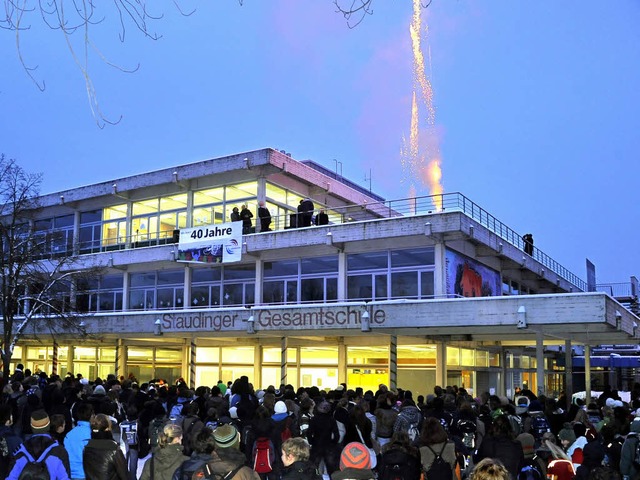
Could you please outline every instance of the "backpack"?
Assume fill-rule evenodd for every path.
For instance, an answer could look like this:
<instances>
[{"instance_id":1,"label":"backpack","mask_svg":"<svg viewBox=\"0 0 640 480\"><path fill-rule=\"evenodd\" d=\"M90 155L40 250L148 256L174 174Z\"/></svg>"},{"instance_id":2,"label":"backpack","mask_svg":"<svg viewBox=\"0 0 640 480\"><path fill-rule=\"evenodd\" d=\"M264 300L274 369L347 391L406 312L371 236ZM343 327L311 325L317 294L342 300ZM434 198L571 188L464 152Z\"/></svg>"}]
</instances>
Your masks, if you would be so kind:
<instances>
[{"instance_id":1,"label":"backpack","mask_svg":"<svg viewBox=\"0 0 640 480\"><path fill-rule=\"evenodd\" d=\"M517 480L543 480L542 473L532 464L528 464L523 466L519 473L518 472Z\"/></svg>"},{"instance_id":2,"label":"backpack","mask_svg":"<svg viewBox=\"0 0 640 480\"><path fill-rule=\"evenodd\" d=\"M44 450L37 460L35 460L26 448L20 453L26 457L27 462L19 475L19 480L50 480L51 478L50 473L46 464L46 459L53 448L58 446L58 442L56 440Z\"/></svg>"},{"instance_id":3,"label":"backpack","mask_svg":"<svg viewBox=\"0 0 640 480\"><path fill-rule=\"evenodd\" d=\"M443 460L442 454L447 444L446 442L441 449L440 453L436 453L428 444L427 447L435 456L435 458L428 470L425 471L425 478L431 480L453 480L453 472L452 468L450 464Z\"/></svg>"},{"instance_id":4,"label":"backpack","mask_svg":"<svg viewBox=\"0 0 640 480\"><path fill-rule=\"evenodd\" d=\"M299 424L300 431L300 435L301 437L306 439L307 435L307 431L309 426L310 421L313 416L311 413L305 413L300 416L300 426Z\"/></svg>"},{"instance_id":5,"label":"backpack","mask_svg":"<svg viewBox=\"0 0 640 480\"><path fill-rule=\"evenodd\" d=\"M182 425L184 417L183 411L184 407L189 403L177 403L172 406L168 414L168 418L169 418L171 422L177 425Z\"/></svg>"},{"instance_id":6,"label":"backpack","mask_svg":"<svg viewBox=\"0 0 640 480\"><path fill-rule=\"evenodd\" d=\"M640 436L636 435L635 434L636 440L634 451L633 464L636 469L640 469Z\"/></svg>"},{"instance_id":7,"label":"backpack","mask_svg":"<svg viewBox=\"0 0 640 480\"><path fill-rule=\"evenodd\" d=\"M151 422L149 428L149 445L154 449L158 444L158 438L160 433L163 429L167 421L163 418L154 418Z\"/></svg>"},{"instance_id":8,"label":"backpack","mask_svg":"<svg viewBox=\"0 0 640 480\"><path fill-rule=\"evenodd\" d=\"M120 424L121 434L125 441L127 445L132 446L138 445L138 424L136 420L130 421L125 421Z\"/></svg>"},{"instance_id":9,"label":"backpack","mask_svg":"<svg viewBox=\"0 0 640 480\"><path fill-rule=\"evenodd\" d=\"M5 478L9 472L8 468L10 463L10 458L11 458L8 445L5 438L0 437L0 478Z\"/></svg>"},{"instance_id":10,"label":"backpack","mask_svg":"<svg viewBox=\"0 0 640 480\"><path fill-rule=\"evenodd\" d=\"M193 477L189 478L208 480L229 480L233 478L236 474L244 465L241 465L230 471L225 474L213 472L210 467L210 464L206 463L204 467L196 472Z\"/></svg>"},{"instance_id":11,"label":"backpack","mask_svg":"<svg viewBox=\"0 0 640 480\"><path fill-rule=\"evenodd\" d=\"M461 435L461 439L463 444L469 449L473 450L475 447L475 440L477 428L477 425L475 421L468 419L461 419L456 424L457 428Z\"/></svg>"},{"instance_id":12,"label":"backpack","mask_svg":"<svg viewBox=\"0 0 640 480\"><path fill-rule=\"evenodd\" d=\"M378 465L381 469L378 480L414 480L420 478L420 469L419 462L416 458L409 455L405 452L399 449L390 449L383 454L381 460Z\"/></svg>"},{"instance_id":13,"label":"backpack","mask_svg":"<svg viewBox=\"0 0 640 480\"><path fill-rule=\"evenodd\" d=\"M260 474L272 472L275 459L275 448L272 441L267 437L260 437L255 441L252 454L253 462L253 470Z\"/></svg>"},{"instance_id":14,"label":"backpack","mask_svg":"<svg viewBox=\"0 0 640 480\"><path fill-rule=\"evenodd\" d=\"M183 437L182 442L184 454L189 457L193 451L192 441L193 439L193 430L197 422L200 421L199 417L185 417L182 422L181 427L183 431Z\"/></svg>"},{"instance_id":15,"label":"backpack","mask_svg":"<svg viewBox=\"0 0 640 480\"><path fill-rule=\"evenodd\" d=\"M285 421L284 426L280 433L281 439L282 443L283 442L293 437L293 435L290 426L291 422L291 418L292 417L288 416Z\"/></svg>"},{"instance_id":16,"label":"backpack","mask_svg":"<svg viewBox=\"0 0 640 480\"><path fill-rule=\"evenodd\" d=\"M537 415L531 415L531 433L536 441L536 445L539 445L542 439L543 434L551 431L550 426L546 418L542 413Z\"/></svg>"},{"instance_id":17,"label":"backpack","mask_svg":"<svg viewBox=\"0 0 640 480\"><path fill-rule=\"evenodd\" d=\"M419 437L420 433L419 431L418 424L416 423L410 423L408 428L407 431L408 436L412 443L416 441Z\"/></svg>"},{"instance_id":18,"label":"backpack","mask_svg":"<svg viewBox=\"0 0 640 480\"><path fill-rule=\"evenodd\" d=\"M514 436L516 436L520 435L523 431L522 423L522 419L520 416L516 415L508 415L508 419L512 429Z\"/></svg>"}]
</instances>

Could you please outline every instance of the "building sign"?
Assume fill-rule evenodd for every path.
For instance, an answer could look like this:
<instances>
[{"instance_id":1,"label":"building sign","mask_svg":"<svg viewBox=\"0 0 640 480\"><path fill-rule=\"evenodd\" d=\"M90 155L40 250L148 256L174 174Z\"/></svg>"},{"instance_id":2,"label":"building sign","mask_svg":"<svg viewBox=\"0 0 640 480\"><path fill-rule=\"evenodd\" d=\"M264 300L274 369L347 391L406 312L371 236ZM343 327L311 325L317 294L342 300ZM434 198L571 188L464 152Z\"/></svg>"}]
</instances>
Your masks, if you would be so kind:
<instances>
[{"instance_id":1,"label":"building sign","mask_svg":"<svg viewBox=\"0 0 640 480\"><path fill-rule=\"evenodd\" d=\"M202 226L180 230L177 261L181 262L202 263L227 263L241 261L242 222L233 222L221 224Z\"/></svg>"},{"instance_id":2,"label":"building sign","mask_svg":"<svg viewBox=\"0 0 640 480\"><path fill-rule=\"evenodd\" d=\"M446 254L446 293L452 296L469 297L474 297L497 296L501 295L501 287L500 276L498 272L481 264L475 260L451 250L447 249Z\"/></svg>"},{"instance_id":3,"label":"building sign","mask_svg":"<svg viewBox=\"0 0 640 480\"><path fill-rule=\"evenodd\" d=\"M246 329L249 316L253 317L255 331L279 330L336 329L361 328L364 310L362 306L358 307L334 308L321 307L313 308L234 310L221 310L214 312L168 312L162 315L161 319L163 331L180 332L201 331L228 332ZM384 326L387 320L385 309L373 308L370 312L369 322L371 327Z\"/></svg>"}]
</instances>

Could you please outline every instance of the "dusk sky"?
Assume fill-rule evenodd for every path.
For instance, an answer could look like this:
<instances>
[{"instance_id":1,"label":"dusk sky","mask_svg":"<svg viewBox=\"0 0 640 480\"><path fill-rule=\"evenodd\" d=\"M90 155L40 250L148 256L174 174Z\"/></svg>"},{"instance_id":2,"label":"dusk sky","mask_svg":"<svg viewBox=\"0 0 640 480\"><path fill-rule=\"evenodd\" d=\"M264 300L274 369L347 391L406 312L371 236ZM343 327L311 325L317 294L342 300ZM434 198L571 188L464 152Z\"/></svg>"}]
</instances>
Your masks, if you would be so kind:
<instances>
[{"instance_id":1,"label":"dusk sky","mask_svg":"<svg viewBox=\"0 0 640 480\"><path fill-rule=\"evenodd\" d=\"M21 32L22 57L47 88L41 93L20 66L13 32L0 29L0 102L3 108L0 132L0 153L17 160L27 171L45 175L40 193L49 193L192 162L267 147L285 150L298 160L311 159L368 188L370 171L372 189L387 199L406 198L413 183L419 196L431 193L427 185L407 174L401 162L402 140L410 135L413 83L410 25L412 17L412 1L373 0L373 14L352 30L330 0L243 0L179 2L184 10L197 9L191 16L181 16L169 1L163 18L149 25L163 37L153 42L128 25L124 44L118 41L118 25L111 2L98 2L106 21L90 30L94 43L111 62L125 68L141 67L133 74L107 66L92 49L89 53L89 71L103 115L120 123L99 128L91 112L84 80L60 33L43 27L35 15L26 20L33 28ZM640 4L639 0L594 1L435 0L423 13L421 37L427 77L432 85L435 126L445 192L461 192L519 233L533 233L536 247L585 280L585 258L595 263L598 283L626 282L640 271L638 184L640 179ZM80 47L80 34L73 39Z\"/></svg>"}]
</instances>

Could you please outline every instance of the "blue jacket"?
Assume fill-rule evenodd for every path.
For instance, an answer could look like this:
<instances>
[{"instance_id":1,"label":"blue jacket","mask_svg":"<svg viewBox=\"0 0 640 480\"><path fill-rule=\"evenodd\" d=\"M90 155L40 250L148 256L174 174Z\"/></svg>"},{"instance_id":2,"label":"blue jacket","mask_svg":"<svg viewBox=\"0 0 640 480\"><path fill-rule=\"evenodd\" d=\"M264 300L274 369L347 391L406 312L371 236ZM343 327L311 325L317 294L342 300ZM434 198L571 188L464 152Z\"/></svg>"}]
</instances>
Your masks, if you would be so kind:
<instances>
[{"instance_id":1,"label":"blue jacket","mask_svg":"<svg viewBox=\"0 0 640 480\"><path fill-rule=\"evenodd\" d=\"M66 435L64 442L65 447L68 452L71 472L71 478L78 479L85 479L85 474L83 464L83 451L85 446L91 438L91 432L90 423L87 421L78 421L76 426Z\"/></svg>"},{"instance_id":2,"label":"blue jacket","mask_svg":"<svg viewBox=\"0 0 640 480\"><path fill-rule=\"evenodd\" d=\"M17 480L25 466L32 458L36 462L46 449L51 446L53 451L59 444L51 438L48 434L35 434L28 441L22 444L16 453L16 462L13 468L7 477L7 480ZM51 451L45 460L48 470L52 480L69 480L69 475L62 460Z\"/></svg>"}]
</instances>

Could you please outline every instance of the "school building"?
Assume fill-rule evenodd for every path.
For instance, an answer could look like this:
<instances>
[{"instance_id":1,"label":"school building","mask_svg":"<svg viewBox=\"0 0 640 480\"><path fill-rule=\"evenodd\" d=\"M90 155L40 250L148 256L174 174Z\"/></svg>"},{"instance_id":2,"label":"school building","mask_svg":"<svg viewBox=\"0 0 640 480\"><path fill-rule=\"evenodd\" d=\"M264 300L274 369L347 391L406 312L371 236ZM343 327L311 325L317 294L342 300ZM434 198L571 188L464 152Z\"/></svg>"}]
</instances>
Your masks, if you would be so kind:
<instances>
[{"instance_id":1,"label":"school building","mask_svg":"<svg viewBox=\"0 0 640 480\"><path fill-rule=\"evenodd\" d=\"M537 248L527 252L521 235L459 192L390 202L312 161L297 161L283 151L262 149L151 172L42 196L35 228L46 240L52 256L74 254L104 268L101 276L60 295L68 295L73 308L81 312L87 337L74 333L26 336L14 352L13 364L22 363L33 371L81 373L88 378L133 374L142 381L159 377L171 382L182 376L193 386L214 384L247 375L256 388L285 383L331 389L341 383L376 390L380 383L412 390L414 395L431 393L435 385L462 385L475 395L487 390L510 396L518 386L549 394L573 390L574 376L572 357L577 346L585 366L580 383L590 384L590 349L603 344L637 344L639 318L608 294L599 292ZM253 214L252 225L235 243L232 261L223 255L223 244L186 252L182 249L183 233L203 232L204 238L226 232L233 208L245 204ZM315 214L324 209L330 221L325 225L300 226L297 207L304 198L312 199ZM257 209L263 200L273 219L267 231L262 231Z\"/></svg>"}]
</instances>

